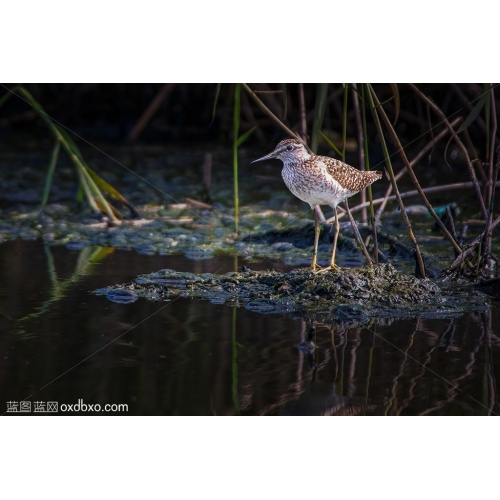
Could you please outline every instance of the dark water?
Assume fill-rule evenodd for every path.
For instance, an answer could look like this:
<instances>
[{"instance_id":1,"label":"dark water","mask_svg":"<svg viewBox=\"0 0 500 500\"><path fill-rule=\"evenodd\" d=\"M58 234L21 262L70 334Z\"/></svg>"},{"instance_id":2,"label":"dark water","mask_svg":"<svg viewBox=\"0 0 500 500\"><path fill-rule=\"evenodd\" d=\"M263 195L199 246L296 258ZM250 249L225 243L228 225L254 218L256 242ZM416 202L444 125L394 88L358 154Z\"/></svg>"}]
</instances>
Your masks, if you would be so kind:
<instances>
[{"instance_id":1,"label":"dark water","mask_svg":"<svg viewBox=\"0 0 500 500\"><path fill-rule=\"evenodd\" d=\"M7 402L31 401L31 415L36 407L47 409L47 402L58 402L58 408L80 402L87 405L128 404L126 414L159 415L365 414L370 415L492 415L500 412L496 379L500 376L500 309L497 301L488 311L466 313L459 317L446 319L407 318L362 325L314 325L316 350L307 354L296 348L313 330L303 319L276 315L264 315L241 309L181 298L159 304L140 300L124 306L90 294L90 290L130 280L139 274L166 268L195 272L227 272L244 263L228 257L194 261L178 256L146 256L131 252L90 249L76 251L20 240L0 245L0 272L2 287L0 294L0 409L7 412ZM274 267L272 262L250 266L254 269ZM282 265L274 263L275 269L286 270Z\"/></svg>"}]
</instances>

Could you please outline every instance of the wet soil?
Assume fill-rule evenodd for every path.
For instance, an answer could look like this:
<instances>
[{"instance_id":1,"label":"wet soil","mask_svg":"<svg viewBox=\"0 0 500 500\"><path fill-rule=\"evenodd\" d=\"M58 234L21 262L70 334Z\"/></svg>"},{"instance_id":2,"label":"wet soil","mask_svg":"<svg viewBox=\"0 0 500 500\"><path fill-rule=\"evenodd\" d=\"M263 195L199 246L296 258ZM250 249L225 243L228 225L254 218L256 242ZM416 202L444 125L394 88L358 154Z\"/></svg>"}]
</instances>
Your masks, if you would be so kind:
<instances>
[{"instance_id":1,"label":"wet soil","mask_svg":"<svg viewBox=\"0 0 500 500\"><path fill-rule=\"evenodd\" d=\"M243 271L224 274L195 274L165 269L151 274L141 275L131 282L96 290L96 295L104 295L111 301L121 303L133 302L140 297L153 301L171 300L174 296L208 300L213 303L235 306L262 313L294 313L299 316L307 313L324 314L340 320L351 318L356 320L372 317L391 317L417 314L448 315L474 309L487 307L488 299L480 292L464 293L450 287L442 288L430 279L420 279L398 272L389 264L383 264L377 267L346 268L315 273L308 269L295 269L286 273L271 271L252 271L246 267Z\"/></svg>"}]
</instances>

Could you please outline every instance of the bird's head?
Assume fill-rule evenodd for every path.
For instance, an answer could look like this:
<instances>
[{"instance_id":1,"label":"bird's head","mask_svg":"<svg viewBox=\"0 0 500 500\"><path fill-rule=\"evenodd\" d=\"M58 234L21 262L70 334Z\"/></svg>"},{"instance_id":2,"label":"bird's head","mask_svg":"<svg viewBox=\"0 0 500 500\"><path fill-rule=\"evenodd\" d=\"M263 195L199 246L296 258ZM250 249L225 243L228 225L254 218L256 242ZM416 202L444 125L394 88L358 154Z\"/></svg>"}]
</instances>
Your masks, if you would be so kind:
<instances>
[{"instance_id":1,"label":"bird's head","mask_svg":"<svg viewBox=\"0 0 500 500\"><path fill-rule=\"evenodd\" d=\"M253 161L253 163L269 159L279 159L285 163L287 162L301 160L307 160L311 156L303 143L295 139L285 139L279 143L273 151L267 155Z\"/></svg>"}]
</instances>

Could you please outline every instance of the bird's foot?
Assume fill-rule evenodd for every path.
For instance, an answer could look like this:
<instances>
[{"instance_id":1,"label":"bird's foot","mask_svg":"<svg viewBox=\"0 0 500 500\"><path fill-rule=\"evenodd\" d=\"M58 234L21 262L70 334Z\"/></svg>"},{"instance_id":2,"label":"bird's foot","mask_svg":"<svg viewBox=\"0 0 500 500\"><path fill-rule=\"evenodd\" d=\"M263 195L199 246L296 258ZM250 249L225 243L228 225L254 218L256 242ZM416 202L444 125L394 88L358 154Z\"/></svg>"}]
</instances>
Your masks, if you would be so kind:
<instances>
[{"instance_id":1,"label":"bird's foot","mask_svg":"<svg viewBox=\"0 0 500 500\"><path fill-rule=\"evenodd\" d=\"M315 263L313 264L311 264L310 268L313 273L319 272L323 270L325 268L323 268L319 265Z\"/></svg>"},{"instance_id":2,"label":"bird's foot","mask_svg":"<svg viewBox=\"0 0 500 500\"><path fill-rule=\"evenodd\" d=\"M319 274L330 271L340 271L340 268L335 264L329 266L324 268L320 268L314 271L315 274ZM317 267L319 267L318 265Z\"/></svg>"}]
</instances>

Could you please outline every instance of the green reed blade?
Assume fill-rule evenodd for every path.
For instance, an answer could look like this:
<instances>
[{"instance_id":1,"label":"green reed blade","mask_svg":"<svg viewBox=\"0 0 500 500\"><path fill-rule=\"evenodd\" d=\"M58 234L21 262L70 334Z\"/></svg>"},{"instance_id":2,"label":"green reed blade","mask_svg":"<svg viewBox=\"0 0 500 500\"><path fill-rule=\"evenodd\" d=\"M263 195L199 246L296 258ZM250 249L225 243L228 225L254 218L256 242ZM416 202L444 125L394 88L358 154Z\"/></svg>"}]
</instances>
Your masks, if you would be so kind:
<instances>
[{"instance_id":1,"label":"green reed blade","mask_svg":"<svg viewBox=\"0 0 500 500\"><path fill-rule=\"evenodd\" d=\"M347 116L348 94L348 88L349 88L348 84L344 84L343 112L342 133L342 161L345 161L346 142L347 130Z\"/></svg>"},{"instance_id":2,"label":"green reed blade","mask_svg":"<svg viewBox=\"0 0 500 500\"><path fill-rule=\"evenodd\" d=\"M82 167L76 166L77 173L80 181L80 185L81 189L85 196L91 208L94 212L99 213L100 211L98 206L95 201L94 196L89 184L87 177L84 173L84 168Z\"/></svg>"},{"instance_id":3,"label":"green reed blade","mask_svg":"<svg viewBox=\"0 0 500 500\"><path fill-rule=\"evenodd\" d=\"M394 126L395 126L398 120L400 111L400 98L398 86L397 84L391 83L390 86L393 93L395 110L395 116L393 122L392 122Z\"/></svg>"},{"instance_id":4,"label":"green reed blade","mask_svg":"<svg viewBox=\"0 0 500 500\"><path fill-rule=\"evenodd\" d=\"M240 136L238 140L236 142L236 147L239 148L248 138L255 130L257 127L255 126Z\"/></svg>"},{"instance_id":5,"label":"green reed blade","mask_svg":"<svg viewBox=\"0 0 500 500\"><path fill-rule=\"evenodd\" d=\"M102 190L107 193L115 199L120 202L128 208L134 216L139 217L141 216L121 193L117 191L114 187L109 184L103 179L94 171L90 167L86 166L87 171L98 187Z\"/></svg>"},{"instance_id":6,"label":"green reed blade","mask_svg":"<svg viewBox=\"0 0 500 500\"><path fill-rule=\"evenodd\" d=\"M238 181L238 141L240 121L241 97L241 86L238 82L235 87L234 96L233 130L233 179L234 201L234 230L237 235L239 228L239 204Z\"/></svg>"},{"instance_id":7,"label":"green reed blade","mask_svg":"<svg viewBox=\"0 0 500 500\"><path fill-rule=\"evenodd\" d=\"M461 132L469 127L476 119L487 102L489 102L489 91L483 95L481 97L470 112L469 114L457 131L457 133ZM486 108L489 109L489 107Z\"/></svg>"},{"instance_id":8,"label":"green reed blade","mask_svg":"<svg viewBox=\"0 0 500 500\"><path fill-rule=\"evenodd\" d=\"M320 133L321 137L325 140L332 149L334 149L339 156L342 156L342 153L337 147L331 140L330 138L325 135L321 130Z\"/></svg>"},{"instance_id":9,"label":"green reed blade","mask_svg":"<svg viewBox=\"0 0 500 500\"><path fill-rule=\"evenodd\" d=\"M44 190L40 209L40 213L42 212L48 200L51 187L52 183L53 176L57 162L59 157L60 147L60 141L56 140L54 147L52 151L51 158L48 171L46 178Z\"/></svg>"},{"instance_id":10,"label":"green reed blade","mask_svg":"<svg viewBox=\"0 0 500 500\"><path fill-rule=\"evenodd\" d=\"M99 200L99 202L102 208L98 209L101 213L103 208L106 214L112 222L119 222L119 217L117 212L104 197L101 190L98 187L94 180L91 176L87 168L83 165L83 175L87 177L88 185L92 193L95 200Z\"/></svg>"},{"instance_id":11,"label":"green reed blade","mask_svg":"<svg viewBox=\"0 0 500 500\"><path fill-rule=\"evenodd\" d=\"M9 96L16 92L29 104L50 130L58 142L64 149L77 169L78 174L81 184L81 190L85 195L89 204L93 210L101 212L95 200L98 199L105 213L115 222L119 220L117 216L118 212L106 201L99 187L128 207L135 216L140 216L137 212L127 200L114 188L107 183L99 176L88 167L86 167L82 154L78 147L65 129L53 121L38 102L28 90L22 86L16 86L0 99L0 105L4 103ZM50 176L46 181L44 193L45 204L46 202L45 195L50 186L53 177Z\"/></svg>"},{"instance_id":12,"label":"green reed blade","mask_svg":"<svg viewBox=\"0 0 500 500\"><path fill-rule=\"evenodd\" d=\"M317 153L317 151L319 140L319 133L322 127L324 116L326 109L328 90L328 83L321 83L317 85L317 89L315 106L314 115L312 136L311 143L311 148L314 153Z\"/></svg>"}]
</instances>

